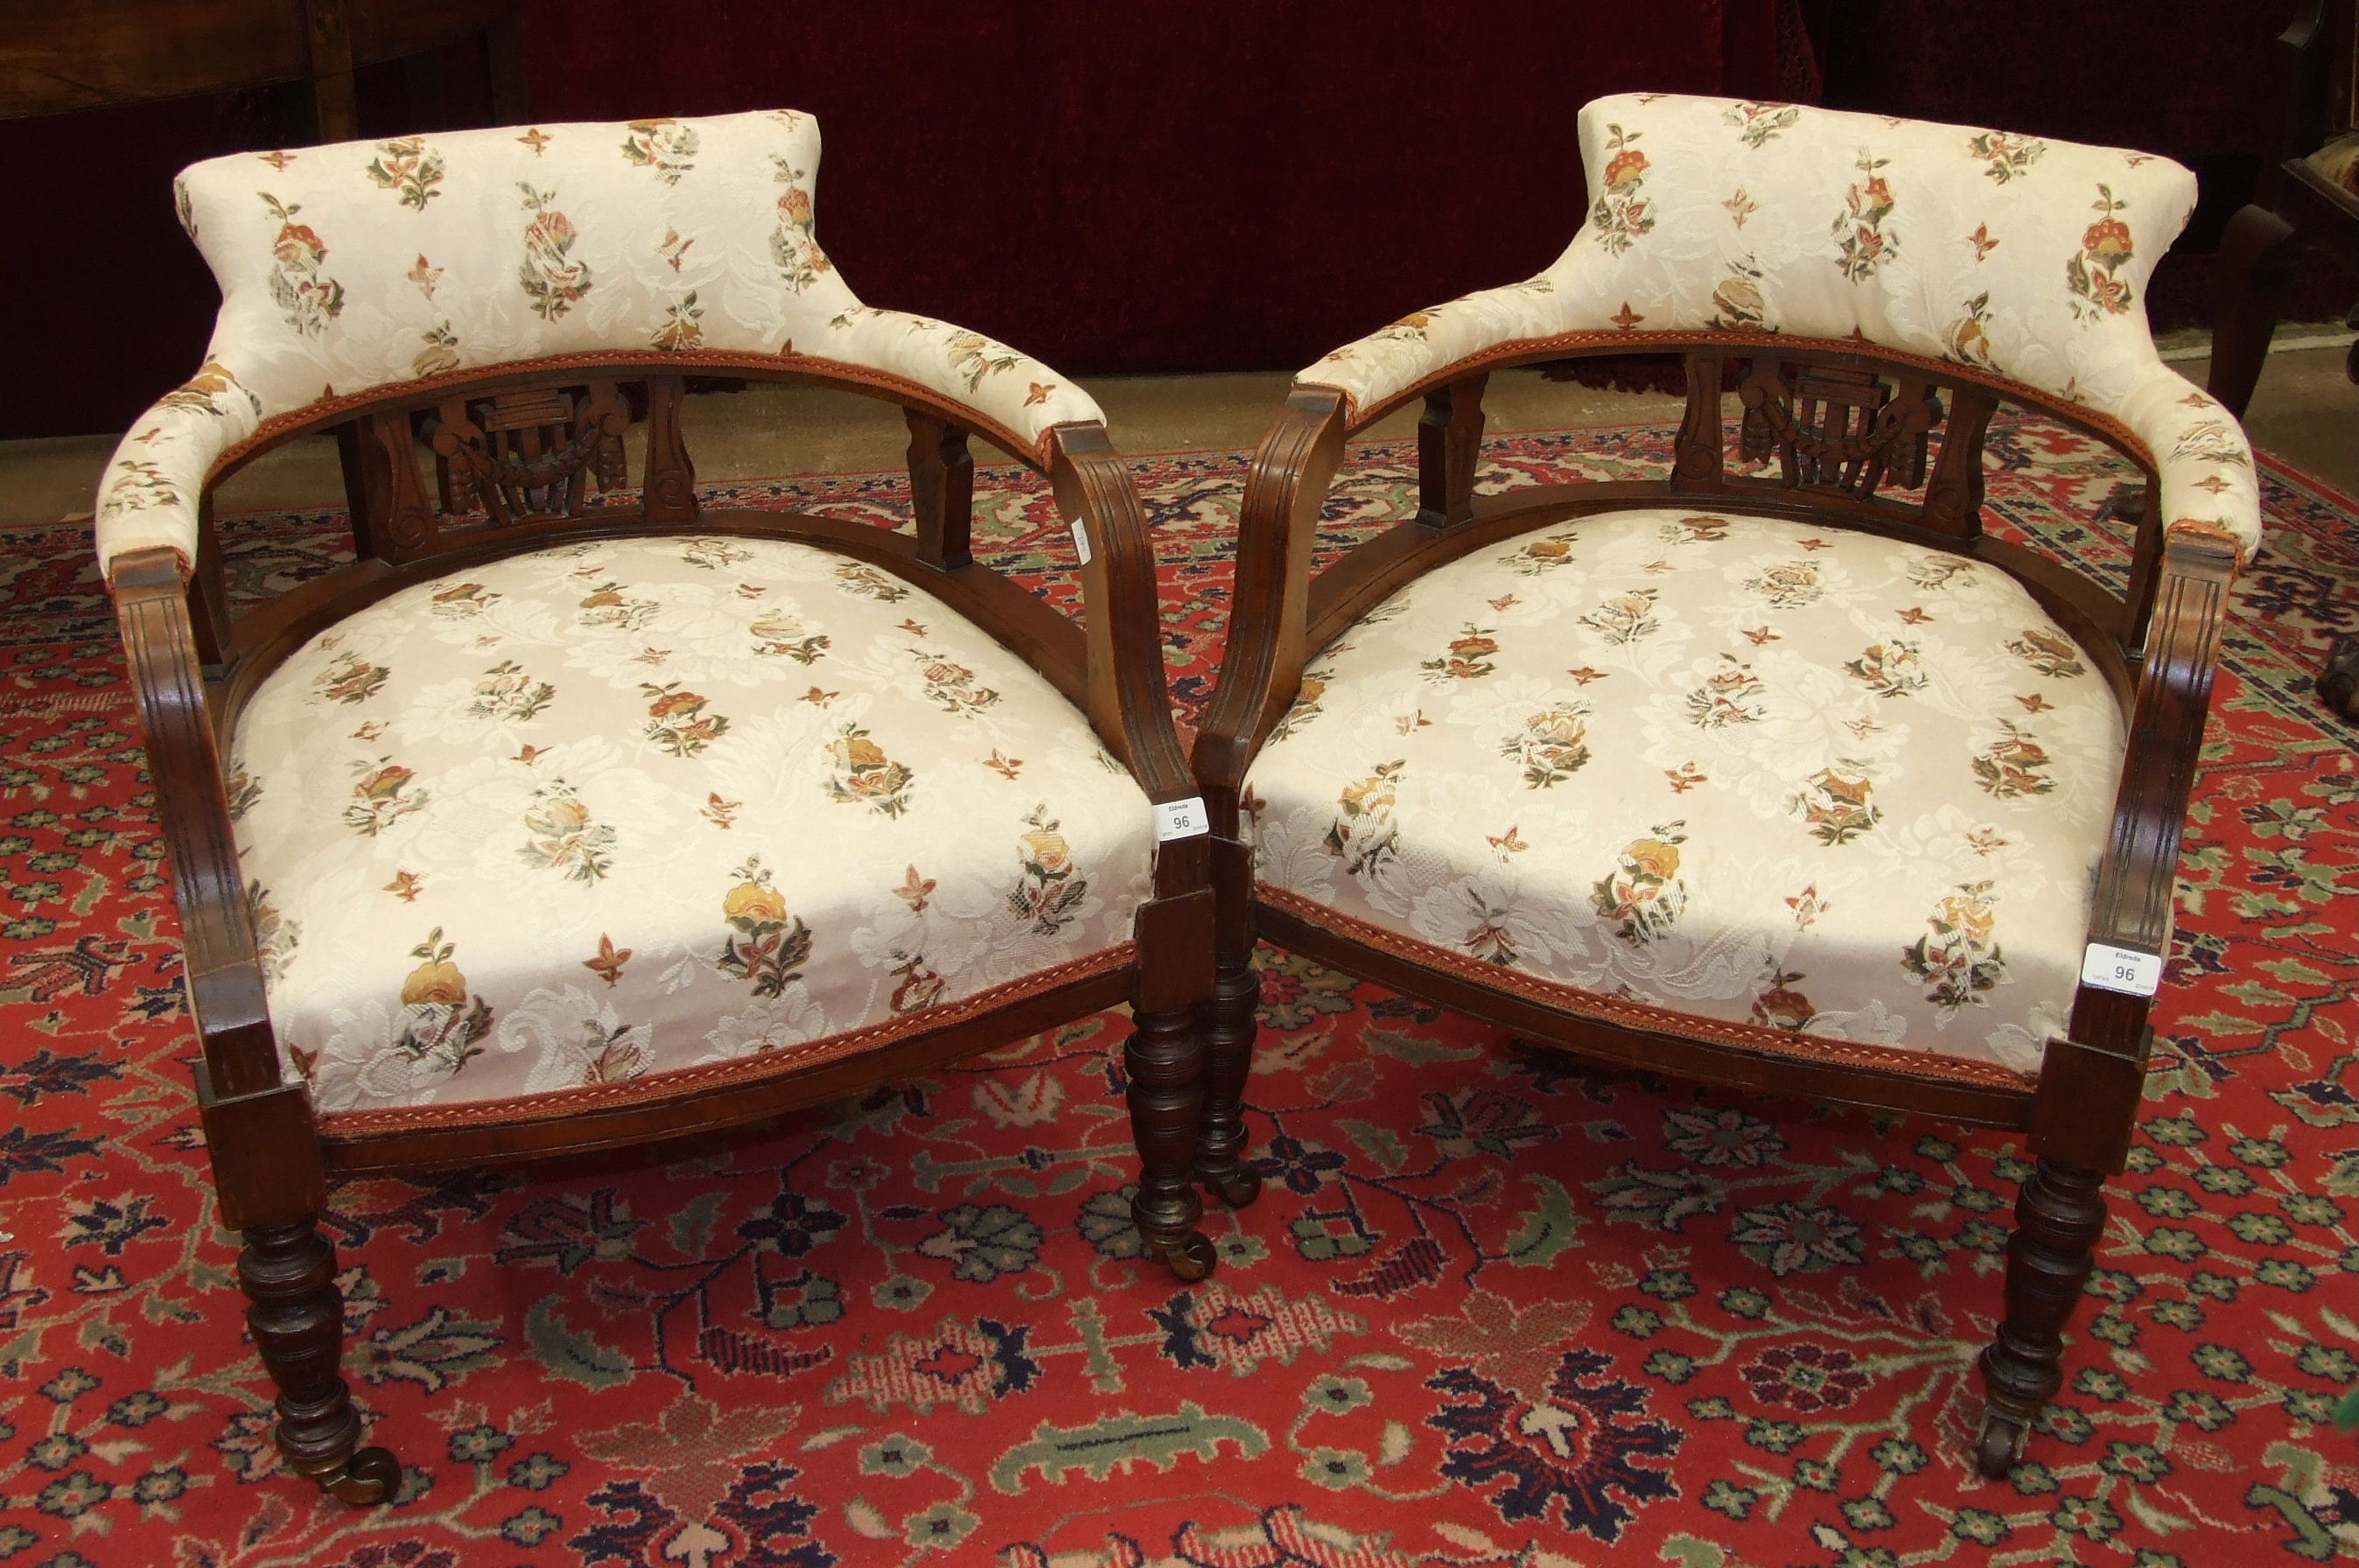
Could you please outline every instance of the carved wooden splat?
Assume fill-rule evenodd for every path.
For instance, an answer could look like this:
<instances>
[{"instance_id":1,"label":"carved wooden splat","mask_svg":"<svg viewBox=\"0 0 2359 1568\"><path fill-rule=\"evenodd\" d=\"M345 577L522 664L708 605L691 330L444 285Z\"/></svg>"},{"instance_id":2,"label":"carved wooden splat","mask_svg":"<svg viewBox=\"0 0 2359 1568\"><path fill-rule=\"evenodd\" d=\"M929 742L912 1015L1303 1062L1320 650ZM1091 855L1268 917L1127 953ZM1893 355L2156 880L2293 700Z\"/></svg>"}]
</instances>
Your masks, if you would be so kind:
<instances>
[{"instance_id":1,"label":"carved wooden splat","mask_svg":"<svg viewBox=\"0 0 2359 1568\"><path fill-rule=\"evenodd\" d=\"M1834 492L1864 501L1886 485L1906 491L1926 483L1930 433L1944 415L1933 384L1901 374L1888 382L1875 371L1815 364L1794 367L1766 356L1753 361L1738 388L1744 407L1740 452L1756 463L1777 454L1786 486Z\"/></svg>"},{"instance_id":2,"label":"carved wooden splat","mask_svg":"<svg viewBox=\"0 0 2359 1568\"><path fill-rule=\"evenodd\" d=\"M632 419L614 382L593 382L582 393L558 388L527 388L477 399L446 398L429 424L443 513L453 517L481 511L497 527L546 518L581 517L589 483L606 494L629 483L622 436Z\"/></svg>"}]
</instances>

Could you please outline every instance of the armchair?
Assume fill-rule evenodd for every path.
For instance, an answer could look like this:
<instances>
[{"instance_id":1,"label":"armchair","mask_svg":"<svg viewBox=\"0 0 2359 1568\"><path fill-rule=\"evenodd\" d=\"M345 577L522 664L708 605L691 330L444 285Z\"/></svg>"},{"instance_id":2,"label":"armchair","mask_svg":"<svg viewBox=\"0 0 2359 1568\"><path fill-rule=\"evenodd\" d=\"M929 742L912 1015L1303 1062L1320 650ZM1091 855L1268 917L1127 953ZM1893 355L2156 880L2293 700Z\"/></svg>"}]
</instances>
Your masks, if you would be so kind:
<instances>
[{"instance_id":1,"label":"armchair","mask_svg":"<svg viewBox=\"0 0 2359 1568\"><path fill-rule=\"evenodd\" d=\"M1766 103L1644 94L1596 101L1580 116L1588 221L1548 271L1411 315L1305 370L1254 461L1244 510L1232 636L1194 762L1212 815L1219 938L1200 1176L1234 1204L1255 1196L1239 1107L1255 1034L1254 937L1606 1062L2026 1132L2035 1159L2008 1254L2004 1324L1980 1361L1989 1401L1975 1463L2003 1475L2060 1377L2061 1344L2137 1115L2151 1002L2169 951L2174 870L2231 580L2259 542L2255 472L2235 421L2157 358L2142 316L2145 279L2193 203L2193 178L2162 158L1993 132ZM1642 352L1683 361L1689 401L1667 479L1475 492L1486 373L1535 361ZM1983 436L2001 400L2093 435L2143 472L2127 572L2087 569L1984 531ZM1419 398L1419 510L1311 575L1313 531L1349 434ZM1723 421L1732 381L1742 413L1733 444Z\"/></svg>"},{"instance_id":2,"label":"armchair","mask_svg":"<svg viewBox=\"0 0 2359 1568\"><path fill-rule=\"evenodd\" d=\"M504 129L219 158L185 171L178 204L224 295L209 358L133 428L107 471L96 520L175 872L190 1007L202 1048L195 1081L223 1224L245 1234L239 1271L255 1345L278 1389L277 1443L293 1468L351 1502L381 1500L400 1479L386 1450L366 1447L338 1367L342 1322L333 1251L316 1225L332 1176L520 1160L674 1138L821 1102L1129 1000L1128 1094L1144 1170L1133 1210L1147 1252L1192 1279L1212 1266L1190 1176L1201 1062L1190 1016L1212 979L1206 838L1165 698L1151 552L1140 504L1090 397L1039 362L955 325L861 304L814 240L815 123L787 113ZM826 517L701 507L681 427L683 377L695 373L821 384L901 405L909 423L915 537ZM357 561L233 614L211 499L223 478L280 442L324 430L342 441ZM972 558L970 432L1048 475L1076 546L1085 627ZM625 436L643 406L646 457L634 495Z\"/></svg>"}]
</instances>

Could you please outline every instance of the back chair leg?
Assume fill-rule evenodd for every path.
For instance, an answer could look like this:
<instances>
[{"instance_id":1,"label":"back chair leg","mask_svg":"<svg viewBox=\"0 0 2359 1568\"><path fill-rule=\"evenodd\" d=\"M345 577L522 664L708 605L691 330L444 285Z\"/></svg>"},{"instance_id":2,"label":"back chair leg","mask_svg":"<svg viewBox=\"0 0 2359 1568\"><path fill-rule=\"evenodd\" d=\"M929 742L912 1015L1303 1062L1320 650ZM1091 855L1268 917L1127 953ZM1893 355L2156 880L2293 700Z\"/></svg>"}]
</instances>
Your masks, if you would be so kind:
<instances>
[{"instance_id":1,"label":"back chair leg","mask_svg":"<svg viewBox=\"0 0 2359 1568\"><path fill-rule=\"evenodd\" d=\"M1243 1097L1257 1032L1258 976L1251 967L1249 948L1244 954L1221 954L1213 998L1202 1008L1201 1029L1207 1058L1202 1130L1195 1160L1196 1178L1232 1209L1254 1203L1261 1190L1260 1177L1244 1163L1248 1140L1243 1119Z\"/></svg>"},{"instance_id":2,"label":"back chair leg","mask_svg":"<svg viewBox=\"0 0 2359 1568\"><path fill-rule=\"evenodd\" d=\"M366 1506L391 1500L401 1486L401 1465L388 1449L359 1446L361 1421L340 1370L343 1334L343 1304L336 1282L336 1256L310 1215L295 1224L246 1230L238 1266L239 1281L250 1303L247 1321L259 1354L277 1387L276 1443L289 1466L344 1502Z\"/></svg>"},{"instance_id":3,"label":"back chair leg","mask_svg":"<svg viewBox=\"0 0 2359 1568\"><path fill-rule=\"evenodd\" d=\"M1129 1109L1141 1164L1140 1184L1131 1210L1149 1258L1164 1262L1178 1278L1190 1283L1208 1277L1217 1259L1210 1240L1196 1227L1203 1211L1193 1183L1194 1160L1203 1100L1203 1051L1188 1007L1156 1012L1134 1004L1135 1028L1125 1051Z\"/></svg>"},{"instance_id":4,"label":"back chair leg","mask_svg":"<svg viewBox=\"0 0 2359 1568\"><path fill-rule=\"evenodd\" d=\"M2062 1332L2079 1303L2105 1219L2102 1173L2042 1157L2021 1190L2017 1206L2017 1227L2009 1244L2006 1281L2006 1319L1980 1361L1988 1403L1975 1457L1977 1468L1986 1478L2002 1479L2016 1462L2033 1422L2061 1384Z\"/></svg>"}]
</instances>

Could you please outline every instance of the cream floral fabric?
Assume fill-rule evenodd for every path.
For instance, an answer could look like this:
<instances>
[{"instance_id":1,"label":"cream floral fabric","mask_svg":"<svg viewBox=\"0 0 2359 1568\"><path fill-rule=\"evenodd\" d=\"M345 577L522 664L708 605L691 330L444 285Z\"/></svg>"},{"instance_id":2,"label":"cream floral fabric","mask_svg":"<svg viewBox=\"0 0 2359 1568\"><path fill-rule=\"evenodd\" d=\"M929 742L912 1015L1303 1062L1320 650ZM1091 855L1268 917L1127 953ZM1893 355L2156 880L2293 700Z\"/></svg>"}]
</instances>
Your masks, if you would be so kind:
<instances>
[{"instance_id":1,"label":"cream floral fabric","mask_svg":"<svg viewBox=\"0 0 2359 1568\"><path fill-rule=\"evenodd\" d=\"M472 568L398 593L319 636L271 675L241 717L232 757L231 800L280 1047L327 1111L483 1100L606 1083L794 1046L915 1012L1125 942L1150 883L1154 834L1147 800L1070 704L1032 670L937 600L872 566L791 542L684 538L571 545Z\"/></svg>"},{"instance_id":2,"label":"cream floral fabric","mask_svg":"<svg viewBox=\"0 0 2359 1568\"><path fill-rule=\"evenodd\" d=\"M1391 597L1314 662L1299 699L1254 764L1247 791L1260 880L1420 942L1543 980L1711 1018L2037 1070L2047 1039L2064 1029L2078 979L2093 878L2110 821L2125 743L2118 706L2083 653L2009 576L1962 558L1844 530L1665 509L1608 513L1473 553Z\"/></svg>"},{"instance_id":3,"label":"cream floral fabric","mask_svg":"<svg viewBox=\"0 0 2359 1568\"><path fill-rule=\"evenodd\" d=\"M1581 114L1581 152L1589 187L1586 221L1561 257L1536 278L1416 313L1335 353L1300 374L1303 382L1342 389L1357 408L1370 408L1465 357L1496 347L1577 332L1723 331L1864 341L1998 374L2117 419L2146 444L2160 473L2166 520L2229 538L2247 558L2260 542L2256 478L2246 441L2231 415L2158 359L2146 322L2145 287L2152 267L2183 226L2197 192L2190 171L2159 157L1979 129L1762 103L1641 93L1593 101Z\"/></svg>"},{"instance_id":4,"label":"cream floral fabric","mask_svg":"<svg viewBox=\"0 0 2359 1568\"><path fill-rule=\"evenodd\" d=\"M106 473L97 506L100 557L163 545L193 552L197 498L214 459L262 422L320 399L496 364L590 351L806 355L901 378L968 407L1028 443L1056 424L1101 419L1093 399L1039 362L954 324L862 305L816 242L813 198L821 143L816 121L794 111L711 117L502 128L220 158L188 168L175 183L180 218L212 269L224 299L204 366L134 425Z\"/></svg>"}]
</instances>

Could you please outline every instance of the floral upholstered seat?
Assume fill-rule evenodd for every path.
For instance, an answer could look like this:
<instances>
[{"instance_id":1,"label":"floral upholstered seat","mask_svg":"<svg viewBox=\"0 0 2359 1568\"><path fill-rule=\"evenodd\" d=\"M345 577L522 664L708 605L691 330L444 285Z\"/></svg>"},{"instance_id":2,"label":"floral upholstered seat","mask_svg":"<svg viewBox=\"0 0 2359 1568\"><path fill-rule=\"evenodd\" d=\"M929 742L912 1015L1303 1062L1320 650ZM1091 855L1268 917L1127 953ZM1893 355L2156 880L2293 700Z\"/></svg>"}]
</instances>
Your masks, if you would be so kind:
<instances>
[{"instance_id":1,"label":"floral upholstered seat","mask_svg":"<svg viewBox=\"0 0 2359 1568\"><path fill-rule=\"evenodd\" d=\"M322 633L273 672L242 714L232 760L232 800L279 1047L327 1112L480 1101L613 1083L676 1069L718 1075L759 1054L763 1072L816 1040L832 1055L932 1024L993 987L1120 956L1150 880L1154 834L1146 796L1049 682L934 598L865 564L788 541L687 537L580 544L508 558L408 587Z\"/></svg>"},{"instance_id":2,"label":"floral upholstered seat","mask_svg":"<svg viewBox=\"0 0 2359 1568\"><path fill-rule=\"evenodd\" d=\"M2071 637L2004 572L1911 544L1780 520L1656 509L1603 513L1474 553L1397 592L1325 651L1248 775L1257 878L1269 897L1462 957L1489 980L1593 1016L1783 1050L1797 1036L1948 1057L2030 1075L2070 1011L2125 743L2115 698Z\"/></svg>"}]
</instances>

